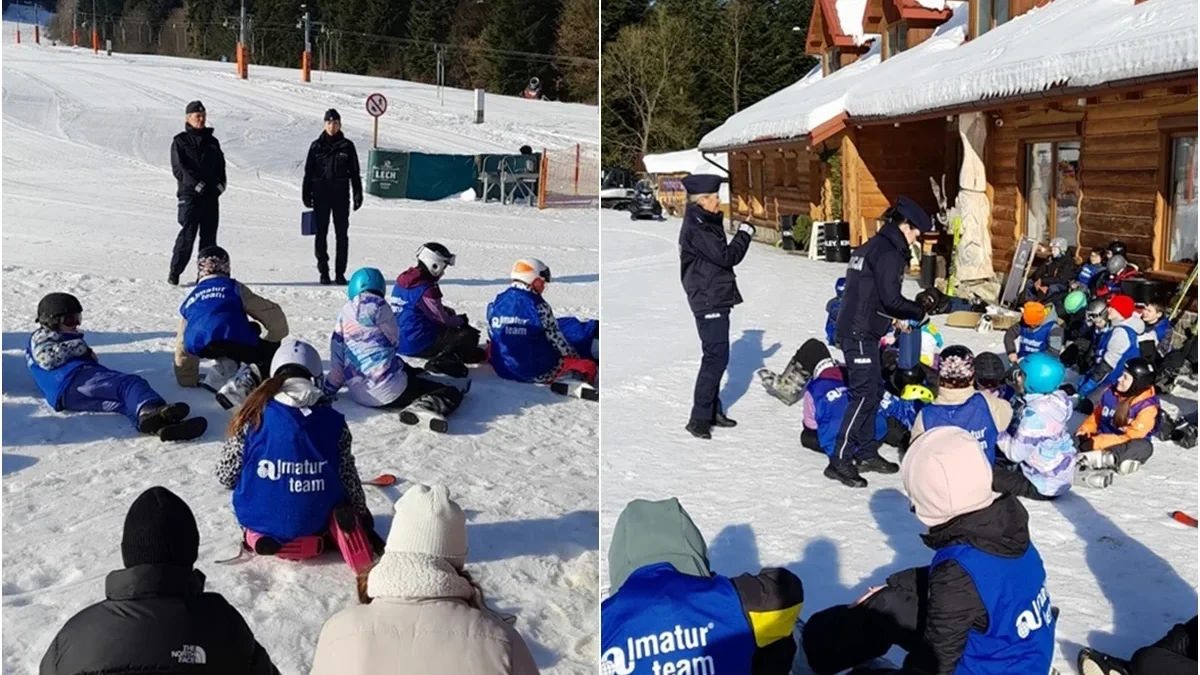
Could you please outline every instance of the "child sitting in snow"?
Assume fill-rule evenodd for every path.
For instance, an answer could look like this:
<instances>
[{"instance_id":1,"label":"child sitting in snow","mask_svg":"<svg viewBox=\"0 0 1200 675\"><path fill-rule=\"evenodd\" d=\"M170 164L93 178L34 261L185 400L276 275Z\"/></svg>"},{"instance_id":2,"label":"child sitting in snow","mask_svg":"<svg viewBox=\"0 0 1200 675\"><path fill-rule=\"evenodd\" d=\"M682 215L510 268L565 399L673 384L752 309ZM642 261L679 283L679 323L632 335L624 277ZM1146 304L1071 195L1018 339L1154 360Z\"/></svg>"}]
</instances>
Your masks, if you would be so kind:
<instances>
[{"instance_id":1,"label":"child sitting in snow","mask_svg":"<svg viewBox=\"0 0 1200 675\"><path fill-rule=\"evenodd\" d=\"M352 399L358 404L369 407L403 409L410 407L433 414L435 430L445 431L445 418L460 406L465 392L454 387L420 375L406 364L398 354L399 328L392 310L385 298L385 281L381 272L374 268L361 268L353 274L348 285L348 300L339 313L330 341L330 371L324 385L325 393L335 395L344 385L348 388ZM419 416L410 410L401 413L401 420L408 424L418 424Z\"/></svg>"},{"instance_id":2,"label":"child sitting in snow","mask_svg":"<svg viewBox=\"0 0 1200 675\"><path fill-rule=\"evenodd\" d=\"M371 549L383 546L373 529L373 518L366 504L351 445L352 437L344 417L330 406L319 385L323 375L322 360L311 344L289 339L279 348L271 364L270 377L249 396L230 422L229 434L216 469L217 480L233 492L233 509L244 532L243 547L260 555L278 555L290 559L306 559L336 545L349 565L357 572L372 562Z\"/></svg>"},{"instance_id":3,"label":"child sitting in snow","mask_svg":"<svg viewBox=\"0 0 1200 675\"><path fill-rule=\"evenodd\" d=\"M1171 351L1171 338L1172 326L1171 321L1165 316L1162 302L1152 301L1145 304L1141 310L1141 315L1144 325L1144 330L1140 339L1141 355L1149 361L1157 365L1166 354Z\"/></svg>"},{"instance_id":4,"label":"child sitting in snow","mask_svg":"<svg viewBox=\"0 0 1200 675\"><path fill-rule=\"evenodd\" d=\"M1065 367L1055 358L1045 353L1033 353L1021 359L1016 380L1025 397L1014 434L1001 433L998 440L998 448L1008 460L1018 465L1011 470L999 467L994 471L993 488L996 492L1040 500L1054 498L1068 491L1074 481L1076 448L1068 427L1073 411L1071 398L1059 389L1065 374Z\"/></svg>"},{"instance_id":5,"label":"child sitting in snow","mask_svg":"<svg viewBox=\"0 0 1200 675\"><path fill-rule=\"evenodd\" d=\"M1004 335L1004 342L1008 360L1013 364L1031 353L1048 353L1055 357L1063 350L1064 329L1055 321L1050 319L1050 313L1046 305L1036 301L1030 301L1023 304L1021 321L1009 328Z\"/></svg>"},{"instance_id":6,"label":"child sitting in snow","mask_svg":"<svg viewBox=\"0 0 1200 675\"><path fill-rule=\"evenodd\" d=\"M825 326L826 342L830 345L836 345L836 324L841 302L844 292L846 280L843 276L835 281L835 297L829 300L826 306L827 318Z\"/></svg>"},{"instance_id":7,"label":"child sitting in snow","mask_svg":"<svg viewBox=\"0 0 1200 675\"><path fill-rule=\"evenodd\" d=\"M966 346L952 345L941 352L938 373L939 386L936 398L933 403L922 408L913 425L912 436L914 440L927 430L945 426L952 426L966 430L977 440L980 449L987 457L990 464L995 461L995 448L999 432L1008 428L1013 412L1009 404L992 395L974 389L975 371L973 354Z\"/></svg>"},{"instance_id":8,"label":"child sitting in snow","mask_svg":"<svg viewBox=\"0 0 1200 675\"><path fill-rule=\"evenodd\" d=\"M1160 405L1154 386L1156 374L1152 365L1140 357L1130 359L1114 384L1104 390L1099 404L1077 430L1079 481L1090 487L1105 488L1111 484L1115 475L1126 475L1136 472L1153 454L1152 438L1158 424Z\"/></svg>"},{"instance_id":9,"label":"child sitting in snow","mask_svg":"<svg viewBox=\"0 0 1200 675\"><path fill-rule=\"evenodd\" d=\"M1078 274L1075 280L1072 284L1072 288L1079 288L1086 289L1090 288L1091 283L1098 273L1104 268L1103 249L1094 248L1089 252L1088 262L1080 267Z\"/></svg>"},{"instance_id":10,"label":"child sitting in snow","mask_svg":"<svg viewBox=\"0 0 1200 675\"><path fill-rule=\"evenodd\" d=\"M990 352L982 352L974 358L975 376L975 387L978 391L990 394L1012 405L1017 401L1018 395L1015 389L1009 382L1009 372L1004 360L997 354Z\"/></svg>"},{"instance_id":11,"label":"child sitting in snow","mask_svg":"<svg viewBox=\"0 0 1200 675\"><path fill-rule=\"evenodd\" d=\"M550 268L542 261L531 258L515 261L510 276L512 284L488 305L487 314L491 342L489 356L491 365L500 377L521 382L550 383L569 373L577 375L590 384L595 384L597 376L597 361L588 354L581 354L564 333L562 324L569 319L556 320L552 309L542 296L551 278Z\"/></svg>"},{"instance_id":12,"label":"child sitting in snow","mask_svg":"<svg viewBox=\"0 0 1200 675\"><path fill-rule=\"evenodd\" d=\"M485 359L484 351L479 346L480 332L469 324L468 317L444 306L439 282L449 267L455 265L456 257L441 243L432 242L424 244L418 251L416 264L399 275L393 288L390 301L399 325L399 353L406 356L428 359L424 368L430 371L460 378L467 375L466 364L479 363Z\"/></svg>"},{"instance_id":13,"label":"child sitting in snow","mask_svg":"<svg viewBox=\"0 0 1200 675\"><path fill-rule=\"evenodd\" d=\"M66 293L51 293L42 298L37 307L38 329L31 335L26 351L26 363L35 382L50 406L56 411L99 412L112 412L124 414L141 434L157 435L163 441L191 440L202 435L208 425L203 417L188 419L190 407L182 402L169 404L140 376L116 371L101 365L96 354L87 344L81 326L83 310L78 298Z\"/></svg>"},{"instance_id":14,"label":"child sitting in snow","mask_svg":"<svg viewBox=\"0 0 1200 675\"><path fill-rule=\"evenodd\" d=\"M174 355L176 380L183 387L199 386L199 359L214 359L218 362L211 373L216 379L205 378L208 388L215 389L218 403L227 410L238 406L265 375L281 340L288 335L287 319L278 304L262 298L231 277L230 257L224 249L213 245L201 251L198 257L198 282L180 308L181 318ZM267 332L266 338L259 336L259 327L251 323L248 316L258 321Z\"/></svg>"}]
</instances>

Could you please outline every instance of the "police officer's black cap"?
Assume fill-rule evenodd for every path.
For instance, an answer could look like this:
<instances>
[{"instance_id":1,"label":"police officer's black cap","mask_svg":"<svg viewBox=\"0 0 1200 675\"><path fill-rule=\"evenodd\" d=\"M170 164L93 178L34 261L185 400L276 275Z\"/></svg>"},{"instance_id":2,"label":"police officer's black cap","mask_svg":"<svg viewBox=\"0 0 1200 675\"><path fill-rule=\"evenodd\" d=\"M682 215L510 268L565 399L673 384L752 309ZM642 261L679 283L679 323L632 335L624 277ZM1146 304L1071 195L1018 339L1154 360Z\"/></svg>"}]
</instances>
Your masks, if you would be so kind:
<instances>
[{"instance_id":1,"label":"police officer's black cap","mask_svg":"<svg viewBox=\"0 0 1200 675\"><path fill-rule=\"evenodd\" d=\"M704 174L697 175L693 174L682 179L682 183L687 193L692 195L701 194L717 193L722 180L720 176Z\"/></svg>"},{"instance_id":2,"label":"police officer's black cap","mask_svg":"<svg viewBox=\"0 0 1200 675\"><path fill-rule=\"evenodd\" d=\"M933 230L933 223L928 213L919 205L915 201L905 196L903 196L898 199L894 208L905 220L922 233L926 233Z\"/></svg>"},{"instance_id":3,"label":"police officer's black cap","mask_svg":"<svg viewBox=\"0 0 1200 675\"><path fill-rule=\"evenodd\" d=\"M206 110L202 102L198 100L194 100L187 104L186 109L186 114L201 113L206 113Z\"/></svg>"},{"instance_id":4,"label":"police officer's black cap","mask_svg":"<svg viewBox=\"0 0 1200 675\"><path fill-rule=\"evenodd\" d=\"M325 113L324 117L324 121L328 122L331 121L342 121L339 113L336 109L330 108Z\"/></svg>"}]
</instances>

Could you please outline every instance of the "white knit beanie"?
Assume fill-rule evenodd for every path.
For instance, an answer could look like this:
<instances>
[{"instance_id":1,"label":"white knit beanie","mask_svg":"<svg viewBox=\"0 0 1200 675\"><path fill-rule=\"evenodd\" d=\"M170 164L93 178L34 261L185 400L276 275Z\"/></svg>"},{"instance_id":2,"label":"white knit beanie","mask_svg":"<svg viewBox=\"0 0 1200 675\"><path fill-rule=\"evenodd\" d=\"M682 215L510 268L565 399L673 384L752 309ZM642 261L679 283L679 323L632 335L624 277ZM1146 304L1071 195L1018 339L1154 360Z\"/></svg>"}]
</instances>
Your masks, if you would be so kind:
<instances>
[{"instance_id":1,"label":"white knit beanie","mask_svg":"<svg viewBox=\"0 0 1200 675\"><path fill-rule=\"evenodd\" d=\"M922 434L913 440L901 464L902 481L919 521L930 527L940 525L958 516L983 509L993 503L999 495L992 491L992 469L978 443L970 433L962 429L948 426L935 428Z\"/></svg>"},{"instance_id":2,"label":"white knit beanie","mask_svg":"<svg viewBox=\"0 0 1200 675\"><path fill-rule=\"evenodd\" d=\"M465 513L457 503L450 499L448 487L440 485L429 486L415 483L396 503L394 520L386 544L386 551L390 553L415 553L444 558L457 568L461 568L466 562L468 549Z\"/></svg>"}]
</instances>

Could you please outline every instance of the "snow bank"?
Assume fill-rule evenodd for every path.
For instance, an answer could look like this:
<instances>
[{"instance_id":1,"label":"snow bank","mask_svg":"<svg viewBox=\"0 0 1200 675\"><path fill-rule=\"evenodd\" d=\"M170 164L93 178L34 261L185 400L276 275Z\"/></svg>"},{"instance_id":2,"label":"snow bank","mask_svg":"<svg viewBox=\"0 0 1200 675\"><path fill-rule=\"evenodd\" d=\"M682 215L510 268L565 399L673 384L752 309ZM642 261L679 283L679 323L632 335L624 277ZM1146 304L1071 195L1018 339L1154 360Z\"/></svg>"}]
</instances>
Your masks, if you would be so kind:
<instances>
[{"instance_id":1,"label":"snow bank","mask_svg":"<svg viewBox=\"0 0 1200 675\"><path fill-rule=\"evenodd\" d=\"M700 149L721 149L767 140L795 138L809 134L813 129L847 111L847 102L862 91L904 80L911 71L939 67L944 60L944 52L962 44L967 34L968 2L951 2L952 17L936 29L932 37L912 48L883 61L880 52L883 40L875 39L869 50L854 63L839 70L827 77L810 79L813 74L732 116L702 139Z\"/></svg>"},{"instance_id":2,"label":"snow bank","mask_svg":"<svg viewBox=\"0 0 1200 675\"><path fill-rule=\"evenodd\" d=\"M872 87L859 87L846 107L853 117L897 116L950 107L988 99L1037 92L1061 86L1092 86L1110 82L1197 69L1197 13L1195 0L1156 0L1135 5L1133 0L1059 0L1018 17L955 50L951 57L915 65L906 77L876 81Z\"/></svg>"}]
</instances>

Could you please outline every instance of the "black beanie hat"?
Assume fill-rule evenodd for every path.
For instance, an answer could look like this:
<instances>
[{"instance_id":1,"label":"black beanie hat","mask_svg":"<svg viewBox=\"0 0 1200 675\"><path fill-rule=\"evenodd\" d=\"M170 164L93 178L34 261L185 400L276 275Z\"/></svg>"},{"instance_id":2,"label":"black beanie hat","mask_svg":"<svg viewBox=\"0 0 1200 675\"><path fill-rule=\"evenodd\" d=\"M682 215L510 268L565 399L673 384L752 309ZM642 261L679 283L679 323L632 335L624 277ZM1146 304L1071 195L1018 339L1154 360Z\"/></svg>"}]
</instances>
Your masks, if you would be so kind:
<instances>
[{"instance_id":1,"label":"black beanie hat","mask_svg":"<svg viewBox=\"0 0 1200 675\"><path fill-rule=\"evenodd\" d=\"M814 370L822 361L831 358L830 352L824 343L814 338L810 338L801 346L796 355L802 371L811 375L815 375Z\"/></svg>"},{"instance_id":2,"label":"black beanie hat","mask_svg":"<svg viewBox=\"0 0 1200 675\"><path fill-rule=\"evenodd\" d=\"M164 487L156 486L143 492L132 504L126 516L121 546L122 558L126 568L149 564L173 565L191 568L198 558L199 533L192 511L182 499Z\"/></svg>"},{"instance_id":3,"label":"black beanie hat","mask_svg":"<svg viewBox=\"0 0 1200 675\"><path fill-rule=\"evenodd\" d=\"M997 354L990 352L983 352L976 356L974 361L975 373L975 380L976 384L984 383L993 384L1003 382L1007 375L1007 368L1003 359Z\"/></svg>"},{"instance_id":4,"label":"black beanie hat","mask_svg":"<svg viewBox=\"0 0 1200 675\"><path fill-rule=\"evenodd\" d=\"M339 112L335 109L331 108L326 111L324 117L324 121L340 121L341 119Z\"/></svg>"}]
</instances>

